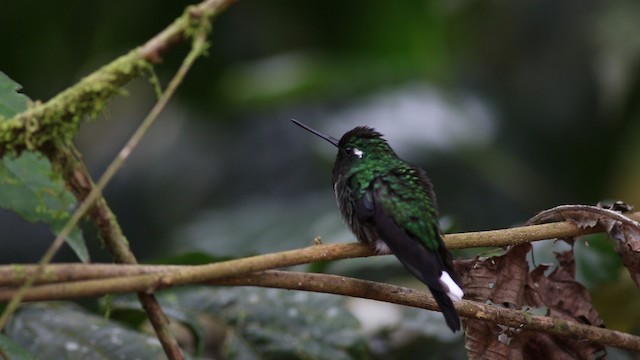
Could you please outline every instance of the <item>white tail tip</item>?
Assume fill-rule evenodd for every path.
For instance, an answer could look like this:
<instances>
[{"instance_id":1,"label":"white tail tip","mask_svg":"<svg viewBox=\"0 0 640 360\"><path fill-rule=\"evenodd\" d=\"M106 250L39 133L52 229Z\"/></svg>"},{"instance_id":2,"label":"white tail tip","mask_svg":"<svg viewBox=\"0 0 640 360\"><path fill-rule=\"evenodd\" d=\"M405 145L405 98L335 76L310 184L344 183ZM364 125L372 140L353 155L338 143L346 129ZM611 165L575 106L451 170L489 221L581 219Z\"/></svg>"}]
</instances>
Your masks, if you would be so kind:
<instances>
[{"instance_id":1,"label":"white tail tip","mask_svg":"<svg viewBox=\"0 0 640 360\"><path fill-rule=\"evenodd\" d=\"M443 271L440 277L440 282L444 289L447 294L452 301L457 301L461 300L464 294L462 289L458 285L451 277L446 271Z\"/></svg>"}]
</instances>

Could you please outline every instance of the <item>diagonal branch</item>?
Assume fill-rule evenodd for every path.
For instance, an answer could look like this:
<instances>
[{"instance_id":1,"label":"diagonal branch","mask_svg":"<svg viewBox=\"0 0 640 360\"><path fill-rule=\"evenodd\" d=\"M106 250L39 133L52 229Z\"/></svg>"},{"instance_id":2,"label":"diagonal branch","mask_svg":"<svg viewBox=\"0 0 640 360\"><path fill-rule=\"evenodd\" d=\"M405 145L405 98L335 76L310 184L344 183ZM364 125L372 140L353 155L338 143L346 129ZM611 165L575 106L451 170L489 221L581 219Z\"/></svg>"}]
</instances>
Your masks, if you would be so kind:
<instances>
[{"instance_id":1,"label":"diagonal branch","mask_svg":"<svg viewBox=\"0 0 640 360\"><path fill-rule=\"evenodd\" d=\"M378 282L368 281L333 275L279 271L264 271L245 276L219 280L210 283L215 285L252 286L288 289L336 294L375 300L431 310L439 311L437 304L431 294L427 292ZM474 319L506 325L521 331L540 331L550 334L568 338L584 340L633 351L640 351L640 337L622 332L555 318L530 314L525 311L516 310L467 300L462 300L454 303L456 310L460 316L470 319Z\"/></svg>"},{"instance_id":2,"label":"diagonal branch","mask_svg":"<svg viewBox=\"0 0 640 360\"><path fill-rule=\"evenodd\" d=\"M199 4L188 7L184 13L165 29L149 40L142 46L131 51L83 78L77 83L61 92L51 99L44 103L37 101L29 105L27 110L9 119L2 119L3 125L0 129L0 158L8 153L15 154L27 149L42 149L54 143L70 143L86 116L94 117L104 109L111 97L125 93L123 86L133 79L140 77L150 70L153 63L161 62L161 55L174 44L190 37L202 27L208 33L212 19L235 0L205 0Z\"/></svg>"}]
</instances>

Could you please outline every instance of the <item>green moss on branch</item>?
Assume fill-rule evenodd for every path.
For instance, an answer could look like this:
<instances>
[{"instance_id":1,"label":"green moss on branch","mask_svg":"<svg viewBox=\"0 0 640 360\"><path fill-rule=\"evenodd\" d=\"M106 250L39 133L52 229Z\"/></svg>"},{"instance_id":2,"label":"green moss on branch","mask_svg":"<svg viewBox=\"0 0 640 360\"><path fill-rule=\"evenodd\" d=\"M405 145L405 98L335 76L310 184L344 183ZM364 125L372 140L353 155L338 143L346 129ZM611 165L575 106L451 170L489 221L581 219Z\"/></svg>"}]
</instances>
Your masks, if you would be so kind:
<instances>
[{"instance_id":1,"label":"green moss on branch","mask_svg":"<svg viewBox=\"0 0 640 360\"><path fill-rule=\"evenodd\" d=\"M110 98L116 95L123 95L127 93L122 87L131 80L141 76L147 71L151 69L151 63L144 59L139 50L135 49L112 62L95 72L84 78L78 83L62 92L46 103L32 103L27 110L10 119L0 120L0 157L7 153L16 154L26 149L33 150L39 150L49 144L59 142L69 142L76 134L84 118L95 118L106 106Z\"/></svg>"}]
</instances>

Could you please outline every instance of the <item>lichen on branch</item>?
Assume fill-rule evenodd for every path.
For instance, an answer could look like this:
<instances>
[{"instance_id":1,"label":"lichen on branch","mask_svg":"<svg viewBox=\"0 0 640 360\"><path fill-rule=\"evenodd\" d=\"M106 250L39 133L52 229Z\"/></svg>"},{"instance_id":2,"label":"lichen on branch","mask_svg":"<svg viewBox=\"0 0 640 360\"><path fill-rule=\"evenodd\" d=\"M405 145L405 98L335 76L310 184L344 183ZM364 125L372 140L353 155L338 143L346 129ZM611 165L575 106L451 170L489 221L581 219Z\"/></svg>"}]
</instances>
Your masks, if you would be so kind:
<instances>
[{"instance_id":1,"label":"lichen on branch","mask_svg":"<svg viewBox=\"0 0 640 360\"><path fill-rule=\"evenodd\" d=\"M141 76L151 69L151 63L141 56L139 50L135 49L117 59L84 78L76 84L60 93L46 103L34 102L30 104L27 110L9 119L0 119L0 157L7 153L16 154L25 149L34 150L39 150L48 144L60 142L67 143L73 139L85 117L94 118L106 107L109 99L116 95L126 94L123 86L131 80Z\"/></svg>"},{"instance_id":2,"label":"lichen on branch","mask_svg":"<svg viewBox=\"0 0 640 360\"><path fill-rule=\"evenodd\" d=\"M153 64L161 62L161 55L174 44L183 40L193 38L195 34L210 33L212 18L226 8L234 0L206 0L197 5L187 7L184 13L165 29L139 47L132 50L92 73L46 102L36 101L30 103L27 110L11 118L0 117L0 158L7 154L17 155L24 150L42 150L51 144L69 143L77 133L84 119L96 117L106 106L112 97L127 94L123 87L131 80L152 72ZM151 81L154 84L154 76L150 75ZM157 90L158 86L153 86Z\"/></svg>"}]
</instances>

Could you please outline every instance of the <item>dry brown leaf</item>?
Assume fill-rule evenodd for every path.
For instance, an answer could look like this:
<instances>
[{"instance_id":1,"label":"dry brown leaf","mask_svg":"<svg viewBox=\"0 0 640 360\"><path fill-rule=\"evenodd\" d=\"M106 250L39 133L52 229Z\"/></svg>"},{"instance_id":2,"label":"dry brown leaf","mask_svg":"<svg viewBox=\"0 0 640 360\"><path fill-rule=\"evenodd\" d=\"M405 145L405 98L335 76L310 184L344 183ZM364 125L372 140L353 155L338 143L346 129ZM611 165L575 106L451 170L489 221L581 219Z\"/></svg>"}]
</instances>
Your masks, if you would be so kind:
<instances>
[{"instance_id":1,"label":"dry brown leaf","mask_svg":"<svg viewBox=\"0 0 640 360\"><path fill-rule=\"evenodd\" d=\"M563 205L541 212L529 220L527 224L537 224L558 221L569 221L582 228L601 226L608 234L612 238L617 240L616 251L618 253L636 285L640 288L640 223L629 218L623 214L630 211L634 208L620 201L608 205L591 206L585 205Z\"/></svg>"},{"instance_id":2,"label":"dry brown leaf","mask_svg":"<svg viewBox=\"0 0 640 360\"><path fill-rule=\"evenodd\" d=\"M525 281L528 271L526 257L531 248L531 244L523 244L513 248L504 255L484 259L478 258L462 261L456 263L456 270L462 274L463 287L465 291L465 298L481 302L491 302L518 309L524 296L524 289L522 285ZM465 346L470 359L522 359L522 354L518 349L514 352L509 345L510 339L509 329L493 323L476 320L466 320Z\"/></svg>"},{"instance_id":3,"label":"dry brown leaf","mask_svg":"<svg viewBox=\"0 0 640 360\"><path fill-rule=\"evenodd\" d=\"M602 322L597 313L592 307L589 293L583 286L576 282L574 277L575 267L572 251L556 254L560 265L548 276L544 276L547 265L539 265L530 274L526 256L531 250L530 243L511 247L505 255L485 259L477 258L457 263L456 268L462 275L466 299L482 302L487 302L522 310L532 314L542 314L602 327ZM603 346L595 344L551 336L542 332L525 331L479 320L467 320L466 325L466 350L470 359L580 359L584 358L595 359L603 358L606 354Z\"/></svg>"},{"instance_id":4,"label":"dry brown leaf","mask_svg":"<svg viewBox=\"0 0 640 360\"><path fill-rule=\"evenodd\" d=\"M562 319L575 321L594 326L604 327L604 323L597 312L593 307L591 297L587 289L575 280L575 262L573 249L555 254L560 265L546 278L544 273L548 266L540 265L530 273L530 281L527 286L526 297L529 306L536 307L547 307L549 316ZM603 345L568 339L560 339L544 334L539 335L534 341L540 341L543 336L546 344L553 343L562 348L565 353L572 354L573 358L584 359L594 359L604 356L605 350Z\"/></svg>"},{"instance_id":5,"label":"dry brown leaf","mask_svg":"<svg viewBox=\"0 0 640 360\"><path fill-rule=\"evenodd\" d=\"M482 259L478 257L474 259L461 261L456 263L456 269L460 273L464 274L462 286L465 291L465 298L477 301L484 301L489 300L497 304L510 307L514 306L518 307L522 302L522 298L524 294L524 289L521 285L526 281L528 270L526 255L531 249L531 245L527 243L511 248L505 255Z\"/></svg>"},{"instance_id":6,"label":"dry brown leaf","mask_svg":"<svg viewBox=\"0 0 640 360\"><path fill-rule=\"evenodd\" d=\"M508 340L505 336L496 335L500 330L499 326L493 323L475 320L468 320L465 332L465 348L470 359L502 359L506 360L517 359L522 359L522 353L517 349L513 352Z\"/></svg>"}]
</instances>

